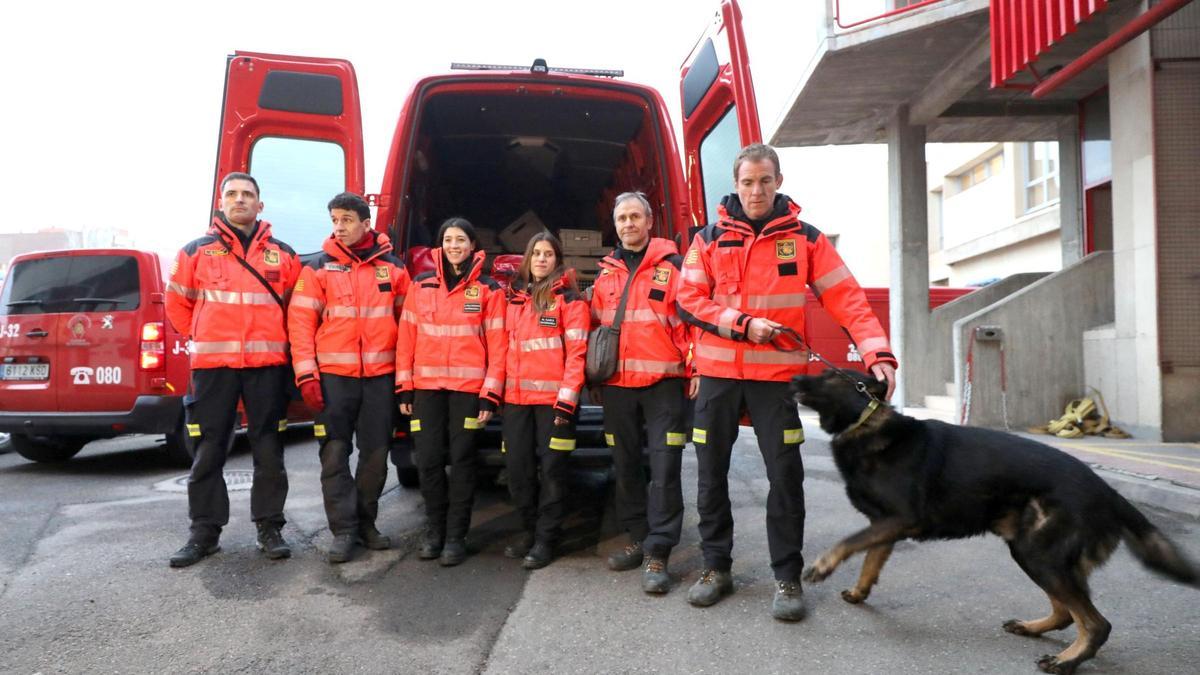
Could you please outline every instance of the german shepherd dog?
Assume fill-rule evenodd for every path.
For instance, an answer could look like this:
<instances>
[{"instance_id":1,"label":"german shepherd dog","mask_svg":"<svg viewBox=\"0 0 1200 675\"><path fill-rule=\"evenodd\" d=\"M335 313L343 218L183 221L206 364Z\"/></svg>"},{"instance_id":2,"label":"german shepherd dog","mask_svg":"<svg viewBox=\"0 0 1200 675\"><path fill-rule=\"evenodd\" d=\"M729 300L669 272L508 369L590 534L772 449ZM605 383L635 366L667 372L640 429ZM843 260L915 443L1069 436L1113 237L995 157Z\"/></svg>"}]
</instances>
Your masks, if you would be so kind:
<instances>
[{"instance_id":1,"label":"german shepherd dog","mask_svg":"<svg viewBox=\"0 0 1200 675\"><path fill-rule=\"evenodd\" d=\"M1042 619L1005 621L1003 629L1013 634L1031 636L1077 624L1078 638L1060 654L1043 656L1036 664L1045 673L1073 673L1080 663L1093 657L1109 636L1111 625L1091 602L1087 579L1091 571L1104 563L1122 539L1149 569L1180 582L1200 587L1197 568L1132 505L1079 460L1049 446L1003 432L908 418L880 401L885 395L885 385L859 373L827 370L819 376L793 378L791 389L796 400L818 412L821 428L832 435L832 453L852 505L870 520L870 526L838 542L803 573L804 581L821 582L854 553L867 552L856 586L841 593L845 601L858 604L867 598L896 541L964 538L991 532L1003 537L1019 567L1049 596L1050 614Z\"/></svg>"}]
</instances>

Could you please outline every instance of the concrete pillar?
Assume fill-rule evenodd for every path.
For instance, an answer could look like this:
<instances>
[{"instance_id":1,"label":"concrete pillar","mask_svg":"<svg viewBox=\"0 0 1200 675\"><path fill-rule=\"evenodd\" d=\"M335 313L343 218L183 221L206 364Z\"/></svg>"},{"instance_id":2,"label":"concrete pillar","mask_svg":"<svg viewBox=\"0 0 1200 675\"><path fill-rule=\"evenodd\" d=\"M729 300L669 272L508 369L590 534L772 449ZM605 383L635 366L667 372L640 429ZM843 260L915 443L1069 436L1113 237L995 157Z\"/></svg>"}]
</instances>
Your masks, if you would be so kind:
<instances>
[{"instance_id":1,"label":"concrete pillar","mask_svg":"<svg viewBox=\"0 0 1200 675\"><path fill-rule=\"evenodd\" d=\"M1082 179L1081 149L1078 117L1072 116L1059 121L1057 130L1060 196L1060 224L1062 267L1066 268L1082 258L1084 253L1083 193Z\"/></svg>"},{"instance_id":2,"label":"concrete pillar","mask_svg":"<svg viewBox=\"0 0 1200 675\"><path fill-rule=\"evenodd\" d=\"M928 233L925 145L925 127L909 125L908 106L900 106L893 113L887 127L889 182L890 259L890 331L891 343L900 363L899 382L892 403L898 407L923 404L922 397L927 394L944 392L929 389L931 384L921 381L921 374L930 371L924 364L930 356L926 353L930 320L929 311Z\"/></svg>"}]
</instances>

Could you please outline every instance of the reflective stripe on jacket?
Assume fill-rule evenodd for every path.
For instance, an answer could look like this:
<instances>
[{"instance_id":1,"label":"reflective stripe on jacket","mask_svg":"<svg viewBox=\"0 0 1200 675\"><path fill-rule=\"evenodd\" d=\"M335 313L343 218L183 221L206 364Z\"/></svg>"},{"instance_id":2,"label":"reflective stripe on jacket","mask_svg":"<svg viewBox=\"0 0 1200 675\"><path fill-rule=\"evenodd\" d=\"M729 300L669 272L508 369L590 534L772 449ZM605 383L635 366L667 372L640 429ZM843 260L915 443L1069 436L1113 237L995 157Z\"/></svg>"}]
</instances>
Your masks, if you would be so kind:
<instances>
[{"instance_id":1,"label":"reflective stripe on jacket","mask_svg":"<svg viewBox=\"0 0 1200 675\"><path fill-rule=\"evenodd\" d=\"M865 294L827 238L814 227L797 219L800 208L780 193L772 216L758 235L744 219L736 194L727 196L719 208L720 221L704 228L696 235L684 259L678 294L681 317L702 330L694 352L694 366L700 374L714 377L773 381L785 381L807 371L807 351L783 352L769 344L757 345L745 340L750 318L768 318L804 334L806 287L810 286L825 308L849 333L868 367L881 362L897 364L886 335L866 300Z\"/></svg>"},{"instance_id":2,"label":"reflective stripe on jacket","mask_svg":"<svg viewBox=\"0 0 1200 675\"><path fill-rule=\"evenodd\" d=\"M443 270L444 258L440 248L432 251L436 270L417 275L411 282L400 319L396 351L396 386L398 393L415 389L472 392L496 405L502 401L507 340L504 325L506 303L503 289L490 277L480 273L486 253L480 250L464 263L471 266L453 289L446 289Z\"/></svg>"},{"instance_id":3,"label":"reflective stripe on jacket","mask_svg":"<svg viewBox=\"0 0 1200 675\"><path fill-rule=\"evenodd\" d=\"M260 220L250 242L245 248L230 224L219 216L214 218L206 236L190 242L178 254L172 266L166 296L166 314L176 330L191 337L191 368L248 368L286 364L289 359L285 312L264 285L234 258L242 258L260 274L286 303L299 274L299 258L288 245L272 237L270 223Z\"/></svg>"},{"instance_id":4,"label":"reflective stripe on jacket","mask_svg":"<svg viewBox=\"0 0 1200 675\"><path fill-rule=\"evenodd\" d=\"M508 301L505 325L509 337L505 377L504 402L522 405L551 405L567 415L573 414L578 407L580 392L583 386L590 316L588 304L563 276L553 283L553 303L545 312L535 309L531 295L523 290L513 290Z\"/></svg>"},{"instance_id":5,"label":"reflective stripe on jacket","mask_svg":"<svg viewBox=\"0 0 1200 675\"><path fill-rule=\"evenodd\" d=\"M318 377L320 372L350 377L372 377L391 373L395 371L397 324L409 284L409 276L401 261L392 254L392 246L386 235L367 233L377 239L375 245L363 252L363 257L348 249L332 236L323 243L323 253L310 260L303 266L289 305L288 326L297 385Z\"/></svg>"},{"instance_id":6,"label":"reflective stripe on jacket","mask_svg":"<svg viewBox=\"0 0 1200 675\"><path fill-rule=\"evenodd\" d=\"M674 243L664 238L651 238L630 288L619 340L619 356L617 372L606 384L627 387L646 387L669 377L683 377L688 374L686 364L689 347L689 330L679 317L676 308L676 282L680 272L680 257ZM592 289L590 306L594 325L612 325L630 271L617 252L600 261L601 272Z\"/></svg>"}]
</instances>

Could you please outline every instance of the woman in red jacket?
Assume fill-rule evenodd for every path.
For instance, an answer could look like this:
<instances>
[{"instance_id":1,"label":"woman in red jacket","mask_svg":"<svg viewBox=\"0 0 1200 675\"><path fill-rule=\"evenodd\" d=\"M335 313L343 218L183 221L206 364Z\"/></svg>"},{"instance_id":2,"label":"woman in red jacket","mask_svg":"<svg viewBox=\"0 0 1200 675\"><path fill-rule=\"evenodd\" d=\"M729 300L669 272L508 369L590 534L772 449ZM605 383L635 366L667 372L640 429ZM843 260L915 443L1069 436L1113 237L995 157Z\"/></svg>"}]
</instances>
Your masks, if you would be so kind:
<instances>
[{"instance_id":1,"label":"woman in red jacket","mask_svg":"<svg viewBox=\"0 0 1200 675\"><path fill-rule=\"evenodd\" d=\"M427 520L419 558L438 559L443 566L457 565L466 558L465 537L469 527L475 487L476 437L501 402L507 341L504 330L505 302L504 291L493 279L481 273L485 252L476 250L478 242L474 227L464 218L450 218L442 224L437 237L442 247L432 251L436 269L416 275L410 284L399 322L396 359L396 390L402 414L413 416L410 425Z\"/></svg>"},{"instance_id":2,"label":"woman in red jacket","mask_svg":"<svg viewBox=\"0 0 1200 675\"><path fill-rule=\"evenodd\" d=\"M505 549L506 556L523 559L525 569L539 569L551 562L564 518L564 502L567 458L575 446L574 425L584 373L591 310L574 283L574 270L564 270L560 241L546 231L530 239L509 295L505 326L508 334L503 435L510 492L525 530L519 540ZM538 479L538 466L542 467L540 485Z\"/></svg>"}]
</instances>

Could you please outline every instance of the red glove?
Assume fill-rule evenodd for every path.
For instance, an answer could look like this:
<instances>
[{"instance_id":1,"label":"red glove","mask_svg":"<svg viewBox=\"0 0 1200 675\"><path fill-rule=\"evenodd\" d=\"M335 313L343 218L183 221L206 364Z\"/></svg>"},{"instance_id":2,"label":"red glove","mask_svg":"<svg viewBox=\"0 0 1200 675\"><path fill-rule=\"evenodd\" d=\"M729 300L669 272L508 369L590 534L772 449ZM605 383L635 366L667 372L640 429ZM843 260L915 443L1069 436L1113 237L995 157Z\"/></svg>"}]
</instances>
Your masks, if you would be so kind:
<instances>
[{"instance_id":1,"label":"red glove","mask_svg":"<svg viewBox=\"0 0 1200 675\"><path fill-rule=\"evenodd\" d=\"M301 395L306 405L316 412L322 411L324 407L324 402L321 387L318 380L308 380L300 385L300 389Z\"/></svg>"}]
</instances>

